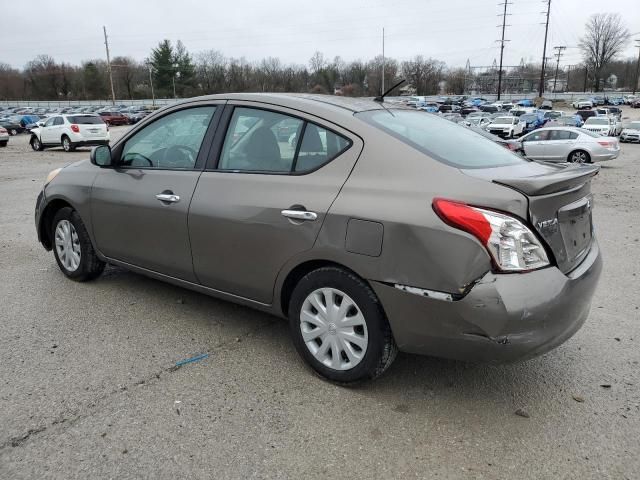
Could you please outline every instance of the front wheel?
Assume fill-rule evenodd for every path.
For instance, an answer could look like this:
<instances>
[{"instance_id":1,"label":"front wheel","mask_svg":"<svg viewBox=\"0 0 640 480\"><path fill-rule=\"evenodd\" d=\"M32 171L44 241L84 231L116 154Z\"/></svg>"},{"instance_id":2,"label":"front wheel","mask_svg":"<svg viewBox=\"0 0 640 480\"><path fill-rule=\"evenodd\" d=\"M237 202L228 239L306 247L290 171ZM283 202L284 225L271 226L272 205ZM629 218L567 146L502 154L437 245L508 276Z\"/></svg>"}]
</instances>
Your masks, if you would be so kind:
<instances>
[{"instance_id":1,"label":"front wheel","mask_svg":"<svg viewBox=\"0 0 640 480\"><path fill-rule=\"evenodd\" d=\"M397 353L397 347L381 305L372 289L363 281L352 273L336 267L326 267L314 271L303 277L293 291L288 313L292 336L297 351L316 372L327 379L342 384L347 384L377 378L391 365Z\"/></svg>"},{"instance_id":2,"label":"front wheel","mask_svg":"<svg viewBox=\"0 0 640 480\"><path fill-rule=\"evenodd\" d=\"M104 271L105 263L98 258L96 254L84 224L76 211L68 206L59 210L54 216L51 233L54 255L61 271L70 279L81 282L91 280L99 276Z\"/></svg>"},{"instance_id":3,"label":"front wheel","mask_svg":"<svg viewBox=\"0 0 640 480\"><path fill-rule=\"evenodd\" d=\"M8 141L2 141L4 142L0 142L0 147L6 147L8 143Z\"/></svg>"},{"instance_id":4,"label":"front wheel","mask_svg":"<svg viewBox=\"0 0 640 480\"><path fill-rule=\"evenodd\" d=\"M41 151L43 150L43 146L40 140L35 136L34 135L31 139L30 144L33 150L36 151Z\"/></svg>"},{"instance_id":5,"label":"front wheel","mask_svg":"<svg viewBox=\"0 0 640 480\"><path fill-rule=\"evenodd\" d=\"M591 159L589 154L587 152L580 150L576 150L578 151L571 152L567 160L571 163L591 163Z\"/></svg>"},{"instance_id":6,"label":"front wheel","mask_svg":"<svg viewBox=\"0 0 640 480\"><path fill-rule=\"evenodd\" d=\"M18 130L14 128L9 130L9 134L12 136L16 136L18 134Z\"/></svg>"}]
</instances>

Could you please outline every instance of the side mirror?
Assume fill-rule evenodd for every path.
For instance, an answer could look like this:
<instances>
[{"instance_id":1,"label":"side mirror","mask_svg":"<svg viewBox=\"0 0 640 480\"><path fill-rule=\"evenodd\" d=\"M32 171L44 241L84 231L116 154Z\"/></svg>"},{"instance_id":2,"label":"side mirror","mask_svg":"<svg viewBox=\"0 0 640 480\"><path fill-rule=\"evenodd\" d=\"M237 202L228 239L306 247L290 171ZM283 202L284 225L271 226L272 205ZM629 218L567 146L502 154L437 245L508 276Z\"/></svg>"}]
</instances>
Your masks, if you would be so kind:
<instances>
[{"instance_id":1,"label":"side mirror","mask_svg":"<svg viewBox=\"0 0 640 480\"><path fill-rule=\"evenodd\" d=\"M101 145L92 149L90 155L90 159L91 163L100 167L111 167L113 162L112 161L111 148L107 145Z\"/></svg>"},{"instance_id":2,"label":"side mirror","mask_svg":"<svg viewBox=\"0 0 640 480\"><path fill-rule=\"evenodd\" d=\"M35 123L37 124L36 125L39 127L44 127L45 123L40 121Z\"/></svg>"}]
</instances>

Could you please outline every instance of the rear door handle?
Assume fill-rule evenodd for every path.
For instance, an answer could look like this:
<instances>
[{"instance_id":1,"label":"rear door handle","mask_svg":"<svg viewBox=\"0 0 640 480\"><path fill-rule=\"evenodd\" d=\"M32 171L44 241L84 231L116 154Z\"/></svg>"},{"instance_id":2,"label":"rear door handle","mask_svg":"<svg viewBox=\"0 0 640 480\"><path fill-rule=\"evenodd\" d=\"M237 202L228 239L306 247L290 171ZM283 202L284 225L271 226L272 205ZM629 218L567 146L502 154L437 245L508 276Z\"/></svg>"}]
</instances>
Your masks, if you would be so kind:
<instances>
[{"instance_id":1,"label":"rear door handle","mask_svg":"<svg viewBox=\"0 0 640 480\"><path fill-rule=\"evenodd\" d=\"M171 203L175 203L179 202L180 198L179 196L171 193L160 193L155 196L159 201L164 202Z\"/></svg>"},{"instance_id":2,"label":"rear door handle","mask_svg":"<svg viewBox=\"0 0 640 480\"><path fill-rule=\"evenodd\" d=\"M281 214L285 217L292 219L304 221L315 221L318 217L317 213L309 211L297 210L281 210Z\"/></svg>"}]
</instances>

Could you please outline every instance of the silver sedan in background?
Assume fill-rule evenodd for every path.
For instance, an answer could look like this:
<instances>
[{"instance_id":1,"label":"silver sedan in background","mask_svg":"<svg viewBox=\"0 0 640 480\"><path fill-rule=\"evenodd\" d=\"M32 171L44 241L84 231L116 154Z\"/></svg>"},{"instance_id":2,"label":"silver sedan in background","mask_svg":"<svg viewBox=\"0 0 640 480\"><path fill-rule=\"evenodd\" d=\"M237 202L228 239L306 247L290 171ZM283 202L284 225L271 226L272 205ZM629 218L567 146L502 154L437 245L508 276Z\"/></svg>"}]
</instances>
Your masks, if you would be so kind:
<instances>
[{"instance_id":1,"label":"silver sedan in background","mask_svg":"<svg viewBox=\"0 0 640 480\"><path fill-rule=\"evenodd\" d=\"M581 128L571 127L548 127L535 130L519 139L526 157L531 159L558 162L587 163L610 160L617 158L620 151L620 147L617 138L602 136Z\"/></svg>"}]
</instances>

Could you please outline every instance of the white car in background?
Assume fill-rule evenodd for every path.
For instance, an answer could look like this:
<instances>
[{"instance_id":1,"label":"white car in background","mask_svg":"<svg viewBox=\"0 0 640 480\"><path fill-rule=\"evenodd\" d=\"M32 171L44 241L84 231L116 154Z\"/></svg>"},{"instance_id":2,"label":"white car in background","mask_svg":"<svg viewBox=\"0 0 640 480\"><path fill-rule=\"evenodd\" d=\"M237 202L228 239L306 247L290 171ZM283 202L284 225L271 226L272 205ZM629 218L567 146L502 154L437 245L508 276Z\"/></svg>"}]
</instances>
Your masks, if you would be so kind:
<instances>
[{"instance_id":1,"label":"white car in background","mask_svg":"<svg viewBox=\"0 0 640 480\"><path fill-rule=\"evenodd\" d=\"M623 129L620 135L620 142L640 142L640 121L632 121Z\"/></svg>"},{"instance_id":2,"label":"white car in background","mask_svg":"<svg viewBox=\"0 0 640 480\"><path fill-rule=\"evenodd\" d=\"M581 109L588 109L593 108L594 105L592 101L588 99L584 98L580 98L572 103L573 108L580 110Z\"/></svg>"},{"instance_id":3,"label":"white car in background","mask_svg":"<svg viewBox=\"0 0 640 480\"><path fill-rule=\"evenodd\" d=\"M519 141L526 157L535 160L556 162L589 163L610 160L617 158L621 149L617 139L613 137L604 137L581 128L569 127L544 127L524 135Z\"/></svg>"},{"instance_id":4,"label":"white car in background","mask_svg":"<svg viewBox=\"0 0 640 480\"><path fill-rule=\"evenodd\" d=\"M488 126L492 123L492 119L488 117L475 116L477 117L470 117L472 118L467 117L462 123L466 126L472 126L486 130Z\"/></svg>"},{"instance_id":5,"label":"white car in background","mask_svg":"<svg viewBox=\"0 0 640 480\"><path fill-rule=\"evenodd\" d=\"M104 145L109 145L110 135L108 127L99 115L91 114L70 114L68 115L55 115L49 118L44 122L39 122L37 127L31 129L31 135L30 144L33 150L40 151L45 148L62 146L66 152L72 152L78 147Z\"/></svg>"},{"instance_id":6,"label":"white car in background","mask_svg":"<svg viewBox=\"0 0 640 480\"><path fill-rule=\"evenodd\" d=\"M587 119L582 128L591 132L606 136L618 136L622 130L622 123L617 117L611 116L597 116L595 117L591 117Z\"/></svg>"},{"instance_id":7,"label":"white car in background","mask_svg":"<svg viewBox=\"0 0 640 480\"><path fill-rule=\"evenodd\" d=\"M520 120L520 118L515 116L500 116L493 119L490 124L486 127L486 130L495 135L505 138L513 138L522 134L525 127L525 122Z\"/></svg>"}]
</instances>

